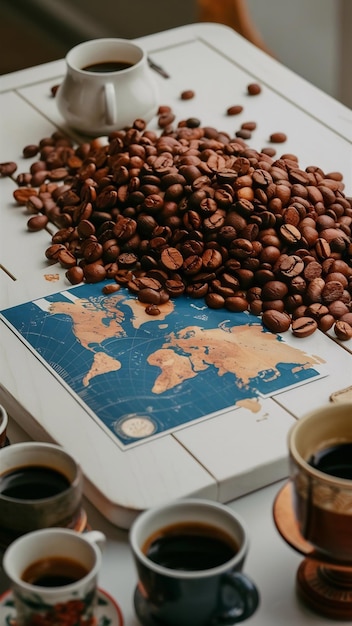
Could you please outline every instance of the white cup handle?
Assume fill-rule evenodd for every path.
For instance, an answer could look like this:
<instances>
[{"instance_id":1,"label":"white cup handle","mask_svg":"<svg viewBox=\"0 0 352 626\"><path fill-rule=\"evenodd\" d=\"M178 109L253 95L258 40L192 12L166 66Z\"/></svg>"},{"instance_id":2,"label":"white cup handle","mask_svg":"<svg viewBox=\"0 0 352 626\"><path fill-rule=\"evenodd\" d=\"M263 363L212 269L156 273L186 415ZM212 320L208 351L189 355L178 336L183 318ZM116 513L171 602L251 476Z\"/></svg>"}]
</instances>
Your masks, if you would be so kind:
<instances>
[{"instance_id":1,"label":"white cup handle","mask_svg":"<svg viewBox=\"0 0 352 626\"><path fill-rule=\"evenodd\" d=\"M103 549L106 542L106 537L102 532L93 530L94 531L89 531L84 533L83 536L88 542L93 544L93 543L97 544L101 551Z\"/></svg>"},{"instance_id":2,"label":"white cup handle","mask_svg":"<svg viewBox=\"0 0 352 626\"><path fill-rule=\"evenodd\" d=\"M104 95L106 115L106 122L108 125L112 125L116 124L117 118L116 100L115 91L112 83L105 83L104 86Z\"/></svg>"}]
</instances>

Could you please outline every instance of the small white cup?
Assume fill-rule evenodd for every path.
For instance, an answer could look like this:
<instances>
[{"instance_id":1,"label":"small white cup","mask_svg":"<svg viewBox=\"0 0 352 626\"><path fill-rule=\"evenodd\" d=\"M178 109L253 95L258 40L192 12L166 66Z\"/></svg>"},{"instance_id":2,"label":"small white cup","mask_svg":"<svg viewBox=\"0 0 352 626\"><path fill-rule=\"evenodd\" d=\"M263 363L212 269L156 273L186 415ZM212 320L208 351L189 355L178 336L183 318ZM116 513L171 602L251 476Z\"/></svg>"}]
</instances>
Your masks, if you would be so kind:
<instances>
[{"instance_id":1,"label":"small white cup","mask_svg":"<svg viewBox=\"0 0 352 626\"><path fill-rule=\"evenodd\" d=\"M105 543L105 537L100 531L92 531L83 535L68 529L51 528L31 532L15 540L7 549L3 558L3 568L11 583L16 611L16 626L25 626L31 623L39 623L43 620L47 623L60 623L60 615L69 614L74 617L73 623L86 623L93 618L97 599L97 581L102 559L100 546ZM72 564L72 560L79 564L85 574L73 582L59 586L46 586L24 581L23 576L27 569L36 563L41 562L48 566L50 572L50 562L58 558ZM68 575L70 570L68 565Z\"/></svg>"},{"instance_id":2,"label":"small white cup","mask_svg":"<svg viewBox=\"0 0 352 626\"><path fill-rule=\"evenodd\" d=\"M156 114L158 105L158 90L148 63L146 52L138 45L128 40L115 38L104 38L83 42L69 51L66 57L66 75L56 94L56 100L58 108L68 125L84 133L94 136L108 134L112 131L132 125L135 120L141 118L147 122ZM105 64L109 62L124 62L130 64L127 68L114 71L94 71L85 68L99 64Z\"/></svg>"}]
</instances>

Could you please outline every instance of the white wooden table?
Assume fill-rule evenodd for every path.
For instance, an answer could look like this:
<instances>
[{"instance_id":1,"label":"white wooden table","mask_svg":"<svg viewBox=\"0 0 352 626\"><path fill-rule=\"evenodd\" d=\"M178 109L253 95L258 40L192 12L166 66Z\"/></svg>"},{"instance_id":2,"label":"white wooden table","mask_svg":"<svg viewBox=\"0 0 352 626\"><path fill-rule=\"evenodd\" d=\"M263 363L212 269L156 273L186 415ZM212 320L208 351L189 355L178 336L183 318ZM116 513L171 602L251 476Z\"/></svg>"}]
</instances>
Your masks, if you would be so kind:
<instances>
[{"instance_id":1,"label":"white wooden table","mask_svg":"<svg viewBox=\"0 0 352 626\"><path fill-rule=\"evenodd\" d=\"M0 398L14 419L35 438L54 440L69 448L80 460L86 477L86 493L111 521L126 528L137 511L171 497L198 494L225 502L287 476L286 433L295 418L329 400L330 394L352 384L351 341L341 345L319 332L296 345L311 355L318 355L327 365L328 377L263 399L260 413L252 413L244 408L224 412L215 419L203 420L172 433L122 453L97 425L63 388L58 381L7 327L1 326ZM234 133L242 121L256 120L258 127L248 145L259 150L268 145L271 132L284 131L288 137L280 152L297 154L301 168L316 164L325 171L341 170L348 188L351 183L352 148L352 112L299 78L224 26L202 24L176 29L148 37L142 40L151 58L169 73L169 79L156 75L160 91L160 104L170 104L178 119L197 116L203 124ZM65 70L64 60L2 76L0 93L1 127L0 161L17 161L18 172L28 171L30 160L21 158L23 147L51 134L58 127L67 131L51 94L51 87L59 83ZM15 187L13 179L4 178L0 181L2 218L0 256L1 309L69 288L64 270L57 265L50 267L45 263L44 252L51 242L49 232L27 233L23 208L16 206L11 195ZM247 84L257 81L262 85L260 97L249 97L246 93ZM243 104L244 110L241 116L233 117L224 114L231 104ZM197 97L183 102L179 96L184 89L193 89ZM58 280L47 281L48 273L58 274Z\"/></svg>"},{"instance_id":2,"label":"white wooden table","mask_svg":"<svg viewBox=\"0 0 352 626\"><path fill-rule=\"evenodd\" d=\"M0 337L0 401L11 414L13 440L29 437L41 440L53 440L68 448L80 461L85 475L85 493L96 509L87 501L90 523L108 532L110 548L106 552L101 584L120 601L129 626L135 625L131 601L135 577L127 542L127 532L114 527L128 528L137 511L166 499L194 494L230 503L247 520L252 538L247 570L257 582L262 594L262 606L249 623L265 625L326 623L299 605L294 594L295 571L301 557L286 546L273 526L271 506L280 484L274 482L287 477L286 434L292 423L307 411L327 402L331 394L352 384L352 341L341 344L319 332L298 343L308 354L316 354L326 362L327 376L310 383L263 400L259 415L242 408L217 416L216 420L204 420L122 454L63 388L58 380L3 323ZM348 194L352 195L352 112L298 77L227 28L219 25L201 24L183 27L141 39L151 58L171 75L168 80L156 75L160 90L160 103L171 105L178 119L197 116L202 124L233 133L242 121L256 120L258 127L249 143L258 150L269 144L268 139L271 132L286 132L288 137L280 152L297 154L301 167L317 165L325 171L342 171ZM23 147L51 134L58 127L66 130L50 92L52 86L59 83L65 71L63 60L0 77L0 161L17 161L19 171L27 171L31 161L21 159ZM0 263L3 269L0 273L0 310L68 288L65 271L55 266L60 279L52 282L45 279L48 269L43 255L51 239L46 231L30 234L26 232L26 217L12 199L15 182L5 177L0 182ZM247 98L246 87L249 82L259 82L263 89L260 98ZM242 116L238 119L224 115L229 105L242 103L245 107ZM181 102L180 92L192 88L197 98ZM260 423L265 424L264 431L257 430Z\"/></svg>"}]
</instances>

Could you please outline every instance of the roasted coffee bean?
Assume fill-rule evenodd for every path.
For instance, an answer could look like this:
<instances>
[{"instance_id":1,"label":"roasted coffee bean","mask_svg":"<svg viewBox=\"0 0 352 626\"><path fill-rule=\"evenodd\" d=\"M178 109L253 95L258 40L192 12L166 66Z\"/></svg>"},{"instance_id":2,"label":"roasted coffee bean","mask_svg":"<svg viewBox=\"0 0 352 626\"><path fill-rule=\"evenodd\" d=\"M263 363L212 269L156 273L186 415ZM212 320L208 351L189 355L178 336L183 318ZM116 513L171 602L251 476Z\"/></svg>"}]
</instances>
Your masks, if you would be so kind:
<instances>
[{"instance_id":1,"label":"roasted coffee bean","mask_svg":"<svg viewBox=\"0 0 352 626\"><path fill-rule=\"evenodd\" d=\"M279 333L286 332L290 328L291 322L291 318L287 313L278 311L273 309L269 309L263 312L262 319L264 326L274 333Z\"/></svg>"},{"instance_id":2,"label":"roasted coffee bean","mask_svg":"<svg viewBox=\"0 0 352 626\"><path fill-rule=\"evenodd\" d=\"M293 278L300 275L303 271L305 266L303 260L299 256L295 255L290 255L285 257L279 262L278 269L279 273L283 276L287 278Z\"/></svg>"},{"instance_id":3,"label":"roasted coffee bean","mask_svg":"<svg viewBox=\"0 0 352 626\"><path fill-rule=\"evenodd\" d=\"M256 83L251 83L247 85L247 93L252 96L258 95L261 93L262 89L260 85Z\"/></svg>"},{"instance_id":4,"label":"roasted coffee bean","mask_svg":"<svg viewBox=\"0 0 352 626\"><path fill-rule=\"evenodd\" d=\"M288 293L288 287L286 283L276 280L274 281L270 281L266 282L261 291L261 297L264 301L268 300L270 301L279 299L283 299Z\"/></svg>"},{"instance_id":5,"label":"roasted coffee bean","mask_svg":"<svg viewBox=\"0 0 352 626\"><path fill-rule=\"evenodd\" d=\"M3 177L8 177L13 175L17 169L17 165L15 162L9 161L11 162L6 162L0 163L0 176Z\"/></svg>"},{"instance_id":6,"label":"roasted coffee bean","mask_svg":"<svg viewBox=\"0 0 352 626\"><path fill-rule=\"evenodd\" d=\"M13 196L16 201L17 204L25 206L27 202L30 197L34 195L37 195L37 191L35 188L29 187L20 187L13 192Z\"/></svg>"},{"instance_id":7,"label":"roasted coffee bean","mask_svg":"<svg viewBox=\"0 0 352 626\"><path fill-rule=\"evenodd\" d=\"M287 136L285 133L281 132L275 132L271 134L269 139L271 143L283 143L287 140Z\"/></svg>"},{"instance_id":8,"label":"roasted coffee bean","mask_svg":"<svg viewBox=\"0 0 352 626\"><path fill-rule=\"evenodd\" d=\"M48 218L46 215L42 215L38 214L30 218L27 222L27 229L32 232L35 232L43 229L47 227L48 222Z\"/></svg>"},{"instance_id":9,"label":"roasted coffee bean","mask_svg":"<svg viewBox=\"0 0 352 626\"><path fill-rule=\"evenodd\" d=\"M98 262L94 262L92 263L88 263L83 266L84 279L88 283L96 283L100 282L106 278L106 272L105 267Z\"/></svg>"},{"instance_id":10,"label":"roasted coffee bean","mask_svg":"<svg viewBox=\"0 0 352 626\"><path fill-rule=\"evenodd\" d=\"M183 100L187 100L192 99L195 97L195 93L193 90L189 89L181 92L181 99Z\"/></svg>"},{"instance_id":11,"label":"roasted coffee bean","mask_svg":"<svg viewBox=\"0 0 352 626\"><path fill-rule=\"evenodd\" d=\"M68 280L72 285L76 285L82 282L84 277L84 273L82 267L75 265L66 271L65 275Z\"/></svg>"},{"instance_id":12,"label":"roasted coffee bean","mask_svg":"<svg viewBox=\"0 0 352 626\"><path fill-rule=\"evenodd\" d=\"M120 290L120 285L119 285L115 283L109 283L102 288L102 292L107 295L110 294L114 293ZM83 274L83 269L82 272Z\"/></svg>"},{"instance_id":13,"label":"roasted coffee bean","mask_svg":"<svg viewBox=\"0 0 352 626\"><path fill-rule=\"evenodd\" d=\"M346 341L352 339L352 326L346 322L339 320L335 323L334 328L334 330L336 337L342 341Z\"/></svg>"},{"instance_id":14,"label":"roasted coffee bean","mask_svg":"<svg viewBox=\"0 0 352 626\"><path fill-rule=\"evenodd\" d=\"M24 158L29 158L33 157L37 155L39 151L39 146L34 144L29 144L31 145L28 145L23 148L22 154Z\"/></svg>"},{"instance_id":15,"label":"roasted coffee bean","mask_svg":"<svg viewBox=\"0 0 352 626\"><path fill-rule=\"evenodd\" d=\"M317 322L313 318L309 317L301 317L294 320L293 319L291 329L293 334L297 337L303 338L311 335L317 330L318 326Z\"/></svg>"},{"instance_id":16,"label":"roasted coffee bean","mask_svg":"<svg viewBox=\"0 0 352 626\"><path fill-rule=\"evenodd\" d=\"M243 106L241 105L233 105L229 107L228 107L226 111L226 114L230 116L236 115L240 114L243 110Z\"/></svg>"}]
</instances>

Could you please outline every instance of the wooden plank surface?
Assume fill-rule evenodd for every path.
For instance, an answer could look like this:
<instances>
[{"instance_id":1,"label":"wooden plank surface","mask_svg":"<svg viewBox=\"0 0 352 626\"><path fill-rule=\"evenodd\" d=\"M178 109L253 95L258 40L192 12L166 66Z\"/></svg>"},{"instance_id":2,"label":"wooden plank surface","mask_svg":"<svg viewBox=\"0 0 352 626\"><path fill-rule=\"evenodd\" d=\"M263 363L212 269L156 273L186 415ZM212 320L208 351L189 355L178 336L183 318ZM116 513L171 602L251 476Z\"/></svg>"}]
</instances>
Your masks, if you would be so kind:
<instances>
[{"instance_id":1,"label":"wooden plank surface","mask_svg":"<svg viewBox=\"0 0 352 626\"><path fill-rule=\"evenodd\" d=\"M286 472L286 433L294 420L312 407L329 400L330 394L352 383L351 349L317 333L299 347L327 362L327 377L284 392L262 402L259 415L244 409L226 411L215 419L207 419L122 453L94 420L88 420L84 409L66 392L61 384L8 328L2 327L0 347L0 398L15 419L34 437L52 439L68 447L79 459L85 472L87 494L109 519L117 524L128 526L135 511L169 498L195 493L225 501L283 477ZM141 39L154 61L170 72L169 80L157 75L160 92L160 103L171 105L178 120L197 116L202 123L233 134L244 121L255 120L258 126L250 142L251 146L259 150L268 145L270 133L278 131L287 133L287 142L278 148L278 153L293 153L298 156L301 166L316 165L327 171L340 170L351 194L352 135L351 112L249 44L230 29L216 25L201 24L154 35ZM0 89L0 108L3 121L1 130L0 161L18 161L18 171L24 171L31 163L21 157L23 147L49 135L56 127L66 129L50 93L51 86L59 82L64 70L64 63L60 61L3 77ZM49 232L27 233L23 208L15 207L12 199L13 181L5 179L0 181L2 218L0 262L12 272L17 281L0 271L1 309L68 288L63 269L46 264L44 252L50 240ZM249 97L246 92L248 82L259 81L263 89L259 97ZM235 119L226 115L227 108L234 104L243 104L243 113ZM194 89L196 96L192 101L182 101L179 94L185 89ZM261 446L263 425L265 446ZM149 127L158 128L155 119Z\"/></svg>"}]
</instances>

